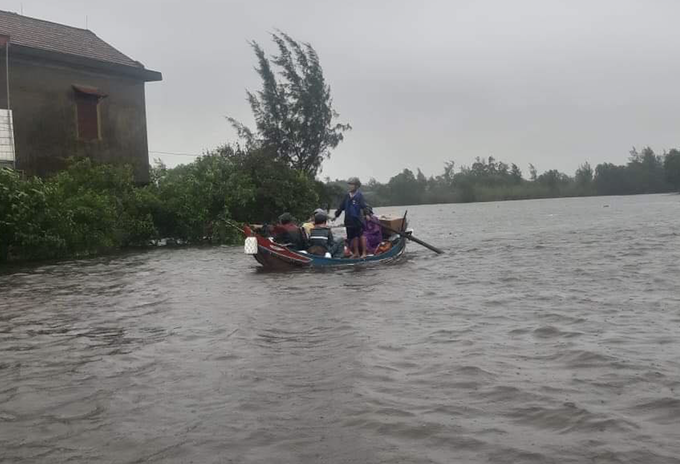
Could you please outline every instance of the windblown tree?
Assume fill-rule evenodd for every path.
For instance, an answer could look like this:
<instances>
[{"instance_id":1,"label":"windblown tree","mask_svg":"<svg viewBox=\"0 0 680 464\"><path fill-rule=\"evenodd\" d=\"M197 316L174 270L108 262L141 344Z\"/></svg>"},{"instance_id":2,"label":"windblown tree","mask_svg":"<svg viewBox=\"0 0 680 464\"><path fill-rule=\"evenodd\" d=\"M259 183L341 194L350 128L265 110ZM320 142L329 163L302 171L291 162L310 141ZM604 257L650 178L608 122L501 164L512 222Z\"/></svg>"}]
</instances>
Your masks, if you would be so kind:
<instances>
[{"instance_id":1,"label":"windblown tree","mask_svg":"<svg viewBox=\"0 0 680 464\"><path fill-rule=\"evenodd\" d=\"M310 177L317 176L324 159L329 158L331 152L343 139L343 133L352 127L348 124L337 123L338 113L333 109L330 87L325 81L317 52L310 44L297 42L284 32L272 33L272 38L278 49L278 54L268 57L262 47L256 42L251 42L258 64L256 70L262 80L262 89L256 92L247 91L247 97L255 119L256 127L255 131L233 118L228 119L249 148L265 148L274 152L277 160Z\"/></svg>"}]
</instances>

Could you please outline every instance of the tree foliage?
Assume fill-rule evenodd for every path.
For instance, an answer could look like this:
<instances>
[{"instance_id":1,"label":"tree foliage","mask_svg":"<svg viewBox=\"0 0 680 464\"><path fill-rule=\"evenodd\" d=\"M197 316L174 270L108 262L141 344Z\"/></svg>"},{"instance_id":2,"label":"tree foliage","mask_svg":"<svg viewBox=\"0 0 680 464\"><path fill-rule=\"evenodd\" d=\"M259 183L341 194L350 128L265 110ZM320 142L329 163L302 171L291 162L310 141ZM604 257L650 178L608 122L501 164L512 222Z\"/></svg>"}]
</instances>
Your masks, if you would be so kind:
<instances>
[{"instance_id":1,"label":"tree foliage","mask_svg":"<svg viewBox=\"0 0 680 464\"><path fill-rule=\"evenodd\" d=\"M327 190L322 184L291 168L266 149L245 151L223 146L198 158L194 162L170 169L158 162L151 170L151 184L142 187L134 185L131 167L93 164L89 159L73 160L66 170L49 179L23 178L16 172L6 169L0 170L0 261L85 256L133 246L145 246L154 240L164 238L190 243L233 243L240 239L240 234L228 225L226 221L250 222L273 221L285 210L301 218L306 217L319 205L319 192Z\"/></svg>"},{"instance_id":2,"label":"tree foliage","mask_svg":"<svg viewBox=\"0 0 680 464\"><path fill-rule=\"evenodd\" d=\"M627 165L603 163L593 169L588 162L580 164L573 177L555 170L549 170L539 175L534 165L529 165L530 180L524 179L521 170L516 164L497 161L494 157L476 158L472 166L462 166L456 173L453 161L446 162L442 174L428 178L419 170L417 175L407 168L384 184L373 180L364 189L367 198L372 204L382 206L433 203L465 202L596 195L619 195L668 192L673 188L680 189L680 151L674 149L662 157L655 155L652 149L648 147L639 152L633 148ZM341 185L341 181L326 185Z\"/></svg>"},{"instance_id":3,"label":"tree foliage","mask_svg":"<svg viewBox=\"0 0 680 464\"><path fill-rule=\"evenodd\" d=\"M73 161L68 169L47 180L36 178L23 179L17 173L7 169L0 170L0 262L16 256L25 259L88 255L109 249L146 244L156 231L151 213L154 206L143 190L134 186L132 169L128 166L95 165L88 159Z\"/></svg>"},{"instance_id":4,"label":"tree foliage","mask_svg":"<svg viewBox=\"0 0 680 464\"><path fill-rule=\"evenodd\" d=\"M675 190L680 192L680 150L676 149L671 149L664 157L664 171L667 182L672 185Z\"/></svg>"},{"instance_id":5,"label":"tree foliage","mask_svg":"<svg viewBox=\"0 0 680 464\"><path fill-rule=\"evenodd\" d=\"M588 187L593 183L594 172L591 166L588 162L583 163L585 164L580 165L575 174L575 179L576 184L582 187Z\"/></svg>"},{"instance_id":6,"label":"tree foliage","mask_svg":"<svg viewBox=\"0 0 680 464\"><path fill-rule=\"evenodd\" d=\"M274 149L263 147L251 150L222 146L205 154L190 164L169 168L158 162L151 171L151 184L142 187L134 185L131 167L99 165L87 159L73 160L67 169L48 179L24 178L10 169L0 169L0 261L85 256L127 247L146 246L154 239L169 238L190 243L234 243L241 236L226 224L228 220L247 222L273 221L285 210L302 219L319 206L334 207L347 190L345 181L318 182L281 160ZM603 163L592 169L588 163L581 164L572 177L555 170L549 170L530 180L523 179L519 167L489 158L477 158L471 166L462 166L456 171L452 160L446 163L440 175L428 177L421 171L403 170L384 184L372 179L364 187L365 196L373 206L504 200L593 195L619 195L668 192L680 189L680 151L673 149L661 157L646 147L642 152L632 151L627 165Z\"/></svg>"},{"instance_id":7,"label":"tree foliage","mask_svg":"<svg viewBox=\"0 0 680 464\"><path fill-rule=\"evenodd\" d=\"M278 54L268 57L263 48L256 42L250 42L258 63L256 70L262 81L262 89L256 92L247 91L247 96L256 124L255 132L234 118L228 118L250 150L257 149L273 150L277 160L312 178L316 176L324 159L329 158L331 151L343 140L344 132L351 129L351 125L334 122L339 117L332 105L330 86L326 83L317 52L309 43L299 43L283 32L272 33L272 39L278 50Z\"/></svg>"}]
</instances>

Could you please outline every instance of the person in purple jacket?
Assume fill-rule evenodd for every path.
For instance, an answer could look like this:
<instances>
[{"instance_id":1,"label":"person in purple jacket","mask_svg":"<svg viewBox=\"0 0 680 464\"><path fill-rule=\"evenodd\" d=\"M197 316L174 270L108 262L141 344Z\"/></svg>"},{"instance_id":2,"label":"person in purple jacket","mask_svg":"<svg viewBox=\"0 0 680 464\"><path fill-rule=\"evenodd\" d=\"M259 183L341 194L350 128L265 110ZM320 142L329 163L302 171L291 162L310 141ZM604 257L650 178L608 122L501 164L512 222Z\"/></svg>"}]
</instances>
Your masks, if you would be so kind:
<instances>
[{"instance_id":1,"label":"person in purple jacket","mask_svg":"<svg viewBox=\"0 0 680 464\"><path fill-rule=\"evenodd\" d=\"M352 254L352 258L366 257L367 253L365 239L363 236L364 228L364 214L367 207L362 192L358 189L362 186L360 181L357 177L353 177L348 180L348 184L350 188L349 192L345 195L340 205L335 213L335 220L339 217L342 212L344 212L344 224L346 229L348 243Z\"/></svg>"},{"instance_id":2,"label":"person in purple jacket","mask_svg":"<svg viewBox=\"0 0 680 464\"><path fill-rule=\"evenodd\" d=\"M383 239L382 234L382 228L379 219L373 215L373 211L371 206L367 206L366 211L364 235L367 253L374 254Z\"/></svg>"}]
</instances>

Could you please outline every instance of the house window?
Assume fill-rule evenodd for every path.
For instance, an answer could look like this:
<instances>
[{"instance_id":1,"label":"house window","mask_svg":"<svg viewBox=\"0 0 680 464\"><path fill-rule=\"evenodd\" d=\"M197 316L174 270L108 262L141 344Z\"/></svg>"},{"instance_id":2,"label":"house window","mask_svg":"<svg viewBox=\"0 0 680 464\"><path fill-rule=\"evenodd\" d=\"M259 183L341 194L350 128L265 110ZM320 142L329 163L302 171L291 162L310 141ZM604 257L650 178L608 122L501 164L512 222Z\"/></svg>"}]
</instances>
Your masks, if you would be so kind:
<instances>
[{"instance_id":1,"label":"house window","mask_svg":"<svg viewBox=\"0 0 680 464\"><path fill-rule=\"evenodd\" d=\"M101 130L99 104L102 99L107 97L97 89L89 87L77 86L73 86L75 91L75 95L77 118L77 130L79 139L86 141L101 140Z\"/></svg>"}]
</instances>

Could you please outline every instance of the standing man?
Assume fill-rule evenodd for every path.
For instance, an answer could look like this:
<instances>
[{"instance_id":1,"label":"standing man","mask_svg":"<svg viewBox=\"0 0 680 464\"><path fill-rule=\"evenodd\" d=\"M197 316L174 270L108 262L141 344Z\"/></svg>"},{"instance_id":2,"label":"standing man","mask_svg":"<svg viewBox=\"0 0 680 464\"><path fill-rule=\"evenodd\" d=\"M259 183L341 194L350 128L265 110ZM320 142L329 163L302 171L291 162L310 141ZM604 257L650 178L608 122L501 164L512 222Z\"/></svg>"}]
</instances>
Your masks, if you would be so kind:
<instances>
[{"instance_id":1,"label":"standing man","mask_svg":"<svg viewBox=\"0 0 680 464\"><path fill-rule=\"evenodd\" d=\"M344 210L344 224L346 228L347 238L352 255L352 258L366 257L367 252L363 236L364 224L364 213L366 209L366 204L362 192L358 189L362 186L360 181L357 177L353 177L348 180L349 190L339 207L334 214L336 220Z\"/></svg>"}]
</instances>

